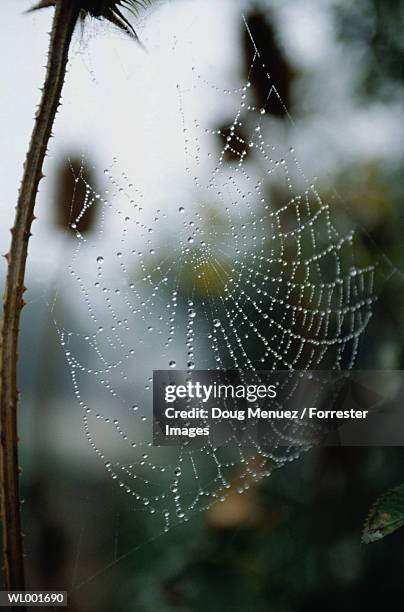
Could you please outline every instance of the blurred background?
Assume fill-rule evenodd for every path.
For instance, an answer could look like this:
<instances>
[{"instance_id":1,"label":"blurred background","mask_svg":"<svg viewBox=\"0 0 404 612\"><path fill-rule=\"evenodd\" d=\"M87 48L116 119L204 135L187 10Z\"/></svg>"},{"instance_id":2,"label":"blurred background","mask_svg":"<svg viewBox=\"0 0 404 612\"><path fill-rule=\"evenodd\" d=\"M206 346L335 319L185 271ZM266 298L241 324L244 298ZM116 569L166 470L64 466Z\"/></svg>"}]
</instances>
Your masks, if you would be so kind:
<instances>
[{"instance_id":1,"label":"blurred background","mask_svg":"<svg viewBox=\"0 0 404 612\"><path fill-rule=\"evenodd\" d=\"M337 221L357 229L356 249L363 263L380 262L373 316L361 340L356 367L402 369L404 356L402 211L404 46L401 30L404 14L403 0L297 0L292 2L225 0L175 0L155 2L134 20L142 46L103 23L89 20L77 31L65 90L46 164L46 179L41 183L28 267L28 307L24 309L19 370L21 392L20 418L23 512L28 588L69 590L71 611L264 610L291 612L321 607L330 610L379 609L399 595L402 580L401 557L404 535L400 532L371 546L360 545L361 526L373 501L384 489L403 482L402 448L316 448L239 495L232 487L226 500L163 533L148 512L138 506L112 478L88 441L57 326L86 336L88 314L80 294L72 292L67 276L77 245L76 230L104 254L120 249L121 224L109 219L102 206L93 205L81 216L90 184L97 195L109 190L105 169L114 168L115 156L142 196L147 216L162 208L173 237L177 224L170 207L198 210L184 172L183 110L211 131L209 146L221 152L237 107L232 96L222 96L222 90L238 89L247 81L254 54L247 25L284 103L272 103L261 128L281 148L292 142L307 176L312 177L322 200L330 203ZM2 0L3 30L1 41L3 84L0 111L2 181L0 185L1 253L7 250L21 170L42 82L52 10L24 15L31 2ZM269 85L260 72L250 75L252 100L258 109L266 106ZM75 268L91 278L96 252L84 249ZM221 91L207 85L194 90L188 80L193 67ZM272 202L286 198L276 180L268 179ZM160 358L149 345L141 356L152 369ZM227 149L222 163L231 165L243 151ZM76 344L77 360L87 360L86 345ZM217 234L218 211L212 201L212 233ZM108 441L109 452L120 457L127 451ZM160 232L155 239L165 249L167 236ZM246 161L255 173L254 151ZM178 97L178 81L188 105ZM133 235L133 249L141 247Z\"/></svg>"}]
</instances>

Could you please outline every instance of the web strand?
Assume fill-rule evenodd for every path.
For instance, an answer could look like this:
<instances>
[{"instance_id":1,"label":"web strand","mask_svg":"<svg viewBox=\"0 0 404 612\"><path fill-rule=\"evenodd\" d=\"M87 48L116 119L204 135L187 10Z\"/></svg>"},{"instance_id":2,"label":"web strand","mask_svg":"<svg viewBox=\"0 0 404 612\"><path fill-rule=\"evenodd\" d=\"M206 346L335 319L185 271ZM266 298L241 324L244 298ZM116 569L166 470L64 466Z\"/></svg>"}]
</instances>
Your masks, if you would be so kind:
<instances>
[{"instance_id":1,"label":"web strand","mask_svg":"<svg viewBox=\"0 0 404 612\"><path fill-rule=\"evenodd\" d=\"M267 107L257 109L252 101L250 81L235 90L221 89L194 71L193 87L185 89L176 84L184 139L185 172L192 198L153 206L115 161L104 173L110 187L101 195L86 183L86 195L80 215L96 204L102 212L98 235L88 238L76 231L77 245L69 268L72 290L84 308L86 333L67 330L56 322L71 374L75 396L82 410L85 436L113 479L133 498L135 505L158 517L164 530L225 498L236 478L240 493L269 475L272 470L299 456L307 447L298 425L292 434L273 426L270 444L264 447L252 441L250 450L237 443L236 434L228 434L233 446L216 448L209 444L200 449L152 447L152 369L233 369L258 373L262 370L344 369L354 367L361 337L371 317L374 294L374 265L359 266L355 262L355 233L351 230L343 232L337 228L330 205L303 173L295 148L272 140L268 120L273 96L280 97L257 49L249 72L262 69L268 77ZM236 109L226 137L221 130L213 130L187 114L187 99L204 87L212 88L219 94L236 100ZM111 244L104 239L110 225L118 238ZM273 184L282 192L282 201L272 193ZM224 161L229 149L234 161ZM248 137L242 138L237 131L240 127ZM85 182L83 171L75 179ZM73 220L72 228L76 230L79 219ZM216 150L219 138L224 146Z\"/></svg>"}]
</instances>

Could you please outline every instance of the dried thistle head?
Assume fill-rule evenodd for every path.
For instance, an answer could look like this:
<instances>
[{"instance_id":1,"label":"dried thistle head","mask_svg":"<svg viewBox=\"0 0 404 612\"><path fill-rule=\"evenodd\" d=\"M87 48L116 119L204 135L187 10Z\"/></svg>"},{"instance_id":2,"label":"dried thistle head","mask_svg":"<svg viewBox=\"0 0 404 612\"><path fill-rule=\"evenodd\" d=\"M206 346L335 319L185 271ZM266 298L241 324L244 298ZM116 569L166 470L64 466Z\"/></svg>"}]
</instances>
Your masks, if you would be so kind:
<instances>
[{"instance_id":1,"label":"dried thistle head","mask_svg":"<svg viewBox=\"0 0 404 612\"><path fill-rule=\"evenodd\" d=\"M100 19L104 19L110 22L132 37L137 38L137 35L133 27L123 13L120 7L128 9L132 14L136 14L138 9L146 7L150 0L69 0L76 3L80 11L80 16L84 19L87 15ZM29 10L32 11L48 7L53 6L60 0L41 0Z\"/></svg>"}]
</instances>

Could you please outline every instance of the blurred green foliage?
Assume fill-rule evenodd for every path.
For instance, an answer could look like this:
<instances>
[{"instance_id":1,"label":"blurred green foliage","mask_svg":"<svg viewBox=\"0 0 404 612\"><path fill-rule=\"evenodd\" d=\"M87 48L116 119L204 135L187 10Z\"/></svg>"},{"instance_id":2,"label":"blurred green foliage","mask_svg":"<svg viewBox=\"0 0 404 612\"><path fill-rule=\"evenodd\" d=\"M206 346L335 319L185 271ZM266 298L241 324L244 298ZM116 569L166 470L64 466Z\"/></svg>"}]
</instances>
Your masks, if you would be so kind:
<instances>
[{"instance_id":1,"label":"blurred green foliage","mask_svg":"<svg viewBox=\"0 0 404 612\"><path fill-rule=\"evenodd\" d=\"M372 508L365 523L362 538L363 543L370 543L381 539L387 535L391 534L404 525L404 485L400 485L384 493L375 503Z\"/></svg>"},{"instance_id":2,"label":"blurred green foliage","mask_svg":"<svg viewBox=\"0 0 404 612\"><path fill-rule=\"evenodd\" d=\"M338 28L342 40L354 46L361 52L363 65L361 88L361 94L365 96L374 95L389 99L393 90L404 81L404 39L402 33L402 25L404 21L404 6L402 0L358 0L354 2L346 2L338 3L336 11Z\"/></svg>"}]
</instances>

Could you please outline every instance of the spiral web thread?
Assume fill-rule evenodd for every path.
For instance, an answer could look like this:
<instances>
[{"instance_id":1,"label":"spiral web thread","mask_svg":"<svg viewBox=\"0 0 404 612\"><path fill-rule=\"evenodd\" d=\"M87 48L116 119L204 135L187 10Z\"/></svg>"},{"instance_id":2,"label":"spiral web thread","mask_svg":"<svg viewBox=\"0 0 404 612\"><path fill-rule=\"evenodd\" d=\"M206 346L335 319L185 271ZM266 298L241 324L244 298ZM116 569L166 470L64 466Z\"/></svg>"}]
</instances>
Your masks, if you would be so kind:
<instances>
[{"instance_id":1,"label":"spiral web thread","mask_svg":"<svg viewBox=\"0 0 404 612\"><path fill-rule=\"evenodd\" d=\"M72 292L85 307L84 332L72 332L56 324L71 372L75 395L82 409L85 435L110 474L141 508L158 517L166 531L173 521L187 520L194 511L206 509L235 489L241 493L307 448L299 440L299 430L287 440L275 427L270 447L252 443L250 449L237 445L215 448L209 443L200 449L152 447L152 369L232 369L256 372L275 369L292 370L353 368L360 339L372 314L374 266L354 264L355 232L337 229L330 206L302 171L294 148L271 141L270 104L282 102L257 49L249 72L264 70L268 78L268 96L265 109L253 106L250 81L233 90L216 87L193 69L193 87L185 89L176 84L184 137L185 171L189 194L181 202L170 198L158 208L144 197L115 160L104 172L109 186L101 195L80 174L75 181L85 181L86 195L79 217L71 221L78 242L69 269ZM204 87L213 88L219 96L231 96L238 106L226 134L202 125L195 117L188 119L185 102ZM77 229L78 222L91 205L97 207L102 220L96 237L84 237ZM111 226L115 238L109 242L105 236ZM277 196L273 197L272 185L277 185ZM220 138L224 147L216 151Z\"/></svg>"}]
</instances>

